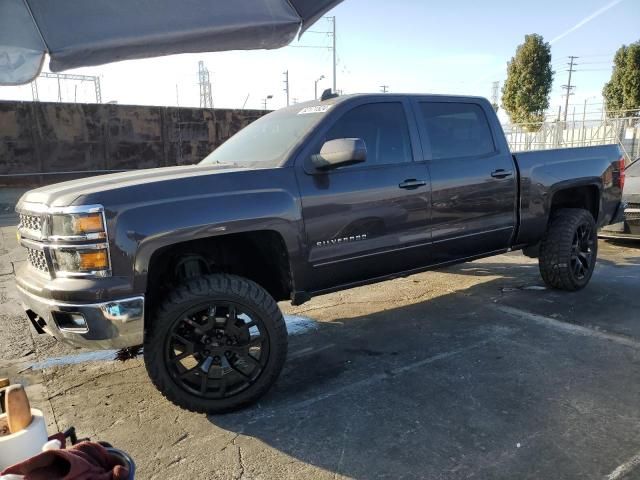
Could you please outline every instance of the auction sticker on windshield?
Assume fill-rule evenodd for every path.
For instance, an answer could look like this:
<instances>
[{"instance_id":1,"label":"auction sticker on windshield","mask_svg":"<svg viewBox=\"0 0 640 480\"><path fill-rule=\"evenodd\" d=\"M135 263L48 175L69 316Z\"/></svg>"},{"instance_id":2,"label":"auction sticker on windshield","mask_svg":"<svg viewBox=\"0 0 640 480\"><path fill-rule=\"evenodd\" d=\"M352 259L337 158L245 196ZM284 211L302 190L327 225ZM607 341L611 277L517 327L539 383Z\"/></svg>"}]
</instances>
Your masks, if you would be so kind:
<instances>
[{"instance_id":1,"label":"auction sticker on windshield","mask_svg":"<svg viewBox=\"0 0 640 480\"><path fill-rule=\"evenodd\" d=\"M324 113L328 111L331 107L333 105L320 105L316 106L308 107L304 108L298 112L298 115L304 114L319 113Z\"/></svg>"}]
</instances>

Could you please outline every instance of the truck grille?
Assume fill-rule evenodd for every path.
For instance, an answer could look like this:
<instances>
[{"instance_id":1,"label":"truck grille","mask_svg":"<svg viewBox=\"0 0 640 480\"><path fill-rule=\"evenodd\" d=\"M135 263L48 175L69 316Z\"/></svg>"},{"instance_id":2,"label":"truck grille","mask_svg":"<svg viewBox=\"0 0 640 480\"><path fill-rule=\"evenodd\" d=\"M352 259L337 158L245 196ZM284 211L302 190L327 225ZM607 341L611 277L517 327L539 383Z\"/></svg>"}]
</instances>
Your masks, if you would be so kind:
<instances>
[{"instance_id":1,"label":"truck grille","mask_svg":"<svg viewBox=\"0 0 640 480\"><path fill-rule=\"evenodd\" d=\"M27 248L27 258L30 264L35 268L40 271L48 273L49 271L47 261L45 256L44 251Z\"/></svg>"},{"instance_id":2,"label":"truck grille","mask_svg":"<svg viewBox=\"0 0 640 480\"><path fill-rule=\"evenodd\" d=\"M19 227L32 231L40 233L42 229L42 217L35 215L24 214L20 214L19 218L20 222L19 223Z\"/></svg>"}]
</instances>

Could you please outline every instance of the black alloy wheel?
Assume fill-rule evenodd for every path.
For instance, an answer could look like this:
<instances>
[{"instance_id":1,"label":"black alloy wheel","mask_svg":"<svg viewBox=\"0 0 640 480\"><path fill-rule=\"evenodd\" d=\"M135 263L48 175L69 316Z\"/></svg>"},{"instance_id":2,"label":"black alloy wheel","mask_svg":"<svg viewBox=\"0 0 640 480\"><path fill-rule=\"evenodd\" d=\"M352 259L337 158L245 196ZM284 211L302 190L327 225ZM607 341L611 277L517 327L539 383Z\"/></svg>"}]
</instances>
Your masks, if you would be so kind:
<instances>
[{"instance_id":1,"label":"black alloy wheel","mask_svg":"<svg viewBox=\"0 0 640 480\"><path fill-rule=\"evenodd\" d=\"M539 262L539 267L542 278L547 285L553 288L570 291L576 291L585 287L589 282L594 271L597 258L597 230L593 215L587 210L575 208L564 208L555 212L540 243Z\"/></svg>"},{"instance_id":2,"label":"black alloy wheel","mask_svg":"<svg viewBox=\"0 0 640 480\"><path fill-rule=\"evenodd\" d=\"M285 322L276 302L264 289L252 281L239 276L224 274L213 274L194 279L174 289L147 322L144 341L144 360L147 371L154 384L167 399L188 410L207 413L222 413L239 409L257 401L277 380L286 359L288 337Z\"/></svg>"},{"instance_id":3,"label":"black alloy wheel","mask_svg":"<svg viewBox=\"0 0 640 480\"><path fill-rule=\"evenodd\" d=\"M203 308L199 306L186 312L172 327L165 343L165 358L173 380L185 390L199 397L219 399L232 397L254 384L266 366L269 354L269 336L261 318L247 307L238 303L212 300L210 304Z\"/></svg>"}]
</instances>

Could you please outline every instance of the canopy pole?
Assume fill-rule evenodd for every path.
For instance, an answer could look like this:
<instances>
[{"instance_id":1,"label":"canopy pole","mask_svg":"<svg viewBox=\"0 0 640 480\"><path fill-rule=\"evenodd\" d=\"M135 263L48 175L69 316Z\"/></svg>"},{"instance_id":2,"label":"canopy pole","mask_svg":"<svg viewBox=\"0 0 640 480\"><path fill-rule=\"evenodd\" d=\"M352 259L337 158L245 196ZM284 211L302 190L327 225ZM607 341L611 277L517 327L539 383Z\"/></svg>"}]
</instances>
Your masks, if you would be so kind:
<instances>
[{"instance_id":1,"label":"canopy pole","mask_svg":"<svg viewBox=\"0 0 640 480\"><path fill-rule=\"evenodd\" d=\"M34 26L45 48L45 52L49 54L49 47L36 21L32 11L29 4L27 0L23 0L23 2L32 20Z\"/></svg>"}]
</instances>

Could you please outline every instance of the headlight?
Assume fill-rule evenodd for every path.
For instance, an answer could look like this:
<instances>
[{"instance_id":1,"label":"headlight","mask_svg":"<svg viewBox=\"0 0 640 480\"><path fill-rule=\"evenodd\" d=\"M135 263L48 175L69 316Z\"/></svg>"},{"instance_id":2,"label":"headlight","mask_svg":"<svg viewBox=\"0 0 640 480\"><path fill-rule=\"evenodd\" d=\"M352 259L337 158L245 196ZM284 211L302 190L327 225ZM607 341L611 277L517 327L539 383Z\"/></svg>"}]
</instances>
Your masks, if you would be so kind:
<instances>
[{"instance_id":1,"label":"headlight","mask_svg":"<svg viewBox=\"0 0 640 480\"><path fill-rule=\"evenodd\" d=\"M53 249L53 257L57 272L70 273L108 272L109 268L109 256L107 248L100 248L84 249L80 247L72 248L61 248Z\"/></svg>"},{"instance_id":2,"label":"headlight","mask_svg":"<svg viewBox=\"0 0 640 480\"><path fill-rule=\"evenodd\" d=\"M102 212L97 212L93 213L54 214L51 218L51 235L58 237L86 236L93 234L92 237L97 238L103 236L105 229Z\"/></svg>"},{"instance_id":3,"label":"headlight","mask_svg":"<svg viewBox=\"0 0 640 480\"><path fill-rule=\"evenodd\" d=\"M51 243L49 250L56 277L86 277L94 276L105 277L111 275L111 269L109 249L107 237L107 227L104 214L104 208L100 205L87 205L83 206L64 207L50 211L49 216L44 229L48 231L48 239Z\"/></svg>"}]
</instances>

